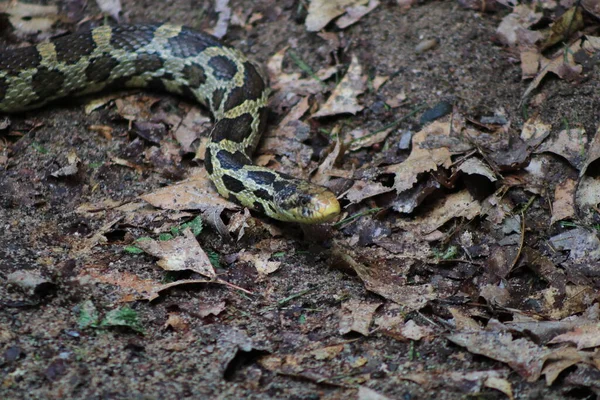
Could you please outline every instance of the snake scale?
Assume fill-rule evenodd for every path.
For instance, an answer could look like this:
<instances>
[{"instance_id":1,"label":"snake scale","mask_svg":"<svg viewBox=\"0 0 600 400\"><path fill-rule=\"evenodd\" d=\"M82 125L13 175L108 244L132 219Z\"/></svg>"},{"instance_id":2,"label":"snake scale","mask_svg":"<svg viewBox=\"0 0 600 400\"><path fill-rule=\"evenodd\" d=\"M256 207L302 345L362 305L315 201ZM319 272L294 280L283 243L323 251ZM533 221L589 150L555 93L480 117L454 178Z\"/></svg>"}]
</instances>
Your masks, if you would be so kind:
<instances>
[{"instance_id":1,"label":"snake scale","mask_svg":"<svg viewBox=\"0 0 600 400\"><path fill-rule=\"evenodd\" d=\"M253 164L251 156L266 125L269 88L253 63L237 50L226 46L210 35L177 25L164 24L160 25L141 25L101 26L88 31L74 33L29 47L13 49L0 53L0 112L10 113L37 108L57 99L122 88L145 88L164 91L192 99L209 108L214 118L214 124L204 158L205 167L218 192L224 197L279 220L304 223L318 223L330 220L339 213L340 207L335 195L323 187Z\"/></svg>"}]
</instances>

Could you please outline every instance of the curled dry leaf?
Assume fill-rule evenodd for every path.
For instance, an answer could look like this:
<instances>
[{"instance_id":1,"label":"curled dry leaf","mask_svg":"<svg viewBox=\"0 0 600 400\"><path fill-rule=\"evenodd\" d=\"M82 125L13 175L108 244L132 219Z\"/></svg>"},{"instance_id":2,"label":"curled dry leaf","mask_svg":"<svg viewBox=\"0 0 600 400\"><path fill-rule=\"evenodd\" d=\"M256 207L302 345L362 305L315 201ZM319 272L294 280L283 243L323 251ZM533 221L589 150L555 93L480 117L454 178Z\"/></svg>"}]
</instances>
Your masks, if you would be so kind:
<instances>
[{"instance_id":1,"label":"curled dry leaf","mask_svg":"<svg viewBox=\"0 0 600 400\"><path fill-rule=\"evenodd\" d=\"M468 174L475 174L484 176L490 180L491 182L495 182L497 179L493 170L485 163L480 159L476 157L470 157L459 165L458 170Z\"/></svg>"},{"instance_id":2,"label":"curled dry leaf","mask_svg":"<svg viewBox=\"0 0 600 400\"><path fill-rule=\"evenodd\" d=\"M578 40L566 49L562 49L556 52L551 59L546 59L540 55L540 65L541 69L522 95L521 100L522 102L529 97L535 88L537 88L546 75L550 72L554 73L562 79L571 80L579 79L583 70L583 67L575 62L574 56L581 48L581 40Z\"/></svg>"},{"instance_id":3,"label":"curled dry leaf","mask_svg":"<svg viewBox=\"0 0 600 400\"><path fill-rule=\"evenodd\" d=\"M326 102L312 117L322 117L335 115L343 113L349 113L354 114L364 108L363 106L358 104L357 97L364 92L366 79L362 74L362 67L359 62L357 57L353 53L350 65L347 72Z\"/></svg>"}]
</instances>

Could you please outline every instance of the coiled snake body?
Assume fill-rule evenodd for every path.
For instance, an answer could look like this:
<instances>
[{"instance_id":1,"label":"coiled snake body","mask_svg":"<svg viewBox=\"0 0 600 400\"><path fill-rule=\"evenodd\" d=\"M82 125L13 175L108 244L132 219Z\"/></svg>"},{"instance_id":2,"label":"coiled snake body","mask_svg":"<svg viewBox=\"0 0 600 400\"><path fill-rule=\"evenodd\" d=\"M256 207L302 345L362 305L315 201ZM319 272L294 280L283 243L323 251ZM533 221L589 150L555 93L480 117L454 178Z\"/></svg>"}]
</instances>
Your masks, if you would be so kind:
<instances>
[{"instance_id":1,"label":"coiled snake body","mask_svg":"<svg viewBox=\"0 0 600 400\"><path fill-rule=\"evenodd\" d=\"M75 33L33 46L6 51L0 54L0 112L14 112L36 108L56 99L92 93L113 88L147 88L161 90L190 98L208 107L214 116L215 122L205 156L205 167L218 191L223 196L278 220L308 223L317 223L329 220L339 213L340 207L335 195L323 187L265 168L253 165L250 157L257 144L266 122L266 106L269 90L255 66L236 50L225 46L212 36L180 26L163 25L102 26L86 32Z\"/></svg>"}]
</instances>

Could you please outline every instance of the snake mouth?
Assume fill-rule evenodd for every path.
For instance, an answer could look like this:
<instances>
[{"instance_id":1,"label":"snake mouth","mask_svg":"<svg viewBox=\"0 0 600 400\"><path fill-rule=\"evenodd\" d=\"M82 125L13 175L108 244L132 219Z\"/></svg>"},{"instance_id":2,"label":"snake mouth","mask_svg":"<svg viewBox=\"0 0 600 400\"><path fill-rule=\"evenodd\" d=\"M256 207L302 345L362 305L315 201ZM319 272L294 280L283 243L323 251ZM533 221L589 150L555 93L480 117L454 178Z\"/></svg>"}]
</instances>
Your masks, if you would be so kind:
<instances>
[{"instance_id":1,"label":"snake mouth","mask_svg":"<svg viewBox=\"0 0 600 400\"><path fill-rule=\"evenodd\" d=\"M340 204L333 192L325 191L314 198L313 197L311 215L307 221L303 223L311 223L311 224L328 222L335 218L340 212Z\"/></svg>"}]
</instances>

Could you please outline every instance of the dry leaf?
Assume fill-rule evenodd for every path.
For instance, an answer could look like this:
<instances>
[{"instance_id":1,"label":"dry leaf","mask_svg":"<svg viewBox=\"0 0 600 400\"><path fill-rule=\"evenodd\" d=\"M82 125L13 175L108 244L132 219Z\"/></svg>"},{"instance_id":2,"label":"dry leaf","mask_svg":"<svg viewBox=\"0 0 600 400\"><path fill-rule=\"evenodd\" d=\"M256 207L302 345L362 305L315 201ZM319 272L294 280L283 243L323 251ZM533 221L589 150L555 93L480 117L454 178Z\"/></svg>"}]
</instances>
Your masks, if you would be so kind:
<instances>
[{"instance_id":1,"label":"dry leaf","mask_svg":"<svg viewBox=\"0 0 600 400\"><path fill-rule=\"evenodd\" d=\"M346 7L346 15L339 18L336 22L337 28L343 29L355 23L359 20L365 15L370 12L379 5L379 0L369 0L369 3L366 5L359 5L351 7Z\"/></svg>"},{"instance_id":2,"label":"dry leaf","mask_svg":"<svg viewBox=\"0 0 600 400\"><path fill-rule=\"evenodd\" d=\"M569 342L576 344L578 350L600 346L600 326L598 323L576 327L573 331L556 336L548 344L553 344Z\"/></svg>"},{"instance_id":3,"label":"dry leaf","mask_svg":"<svg viewBox=\"0 0 600 400\"><path fill-rule=\"evenodd\" d=\"M15 1L9 1L0 3L0 13L8 14L10 22L18 36L25 36L49 31L53 24L59 19L58 12L58 7L54 5L37 5Z\"/></svg>"},{"instance_id":4,"label":"dry leaf","mask_svg":"<svg viewBox=\"0 0 600 400\"><path fill-rule=\"evenodd\" d=\"M470 220L480 214L482 209L480 203L472 197L468 190L463 191L451 194L443 198L438 199L430 211L411 220L404 220L399 222L398 226L404 229L408 229L420 235L426 235L434 231L452 219L462 217Z\"/></svg>"},{"instance_id":5,"label":"dry leaf","mask_svg":"<svg viewBox=\"0 0 600 400\"><path fill-rule=\"evenodd\" d=\"M386 172L395 174L394 188L400 193L410 188L417 182L419 174L430 171L436 171L439 165L448 168L452 165L451 154L448 148L443 147L437 148L431 148L424 146L429 137L448 137L450 133L450 122L445 122L435 121L414 135L412 139L412 150L410 155L404 162L387 167Z\"/></svg>"},{"instance_id":6,"label":"dry leaf","mask_svg":"<svg viewBox=\"0 0 600 400\"><path fill-rule=\"evenodd\" d=\"M192 233L190 228L186 228L183 232L183 236L164 241L157 241L152 239L136 241L136 245L147 253L159 258L157 265L168 271L175 271L190 270L212 279L216 278L216 274L208 257Z\"/></svg>"},{"instance_id":7,"label":"dry leaf","mask_svg":"<svg viewBox=\"0 0 600 400\"><path fill-rule=\"evenodd\" d=\"M239 209L239 206L221 197L213 186L205 170L201 168L198 172L187 179L170 186L159 189L154 192L140 196L141 199L156 207L168 210L200 210L205 213L212 212L219 214L223 209L234 210Z\"/></svg>"},{"instance_id":8,"label":"dry leaf","mask_svg":"<svg viewBox=\"0 0 600 400\"><path fill-rule=\"evenodd\" d=\"M551 224L554 224L555 222L575 217L576 213L574 201L577 182L572 179L567 179L562 182L558 183L555 189L554 198L552 205L552 211Z\"/></svg>"},{"instance_id":9,"label":"dry leaf","mask_svg":"<svg viewBox=\"0 0 600 400\"><path fill-rule=\"evenodd\" d=\"M503 362L507 364L529 382L534 382L539 379L546 356L552 352L546 348L538 346L525 339L513 339L511 333L482 331L473 333L459 333L450 335L448 339L453 342L468 349L472 353L484 355L490 358Z\"/></svg>"},{"instance_id":10,"label":"dry leaf","mask_svg":"<svg viewBox=\"0 0 600 400\"><path fill-rule=\"evenodd\" d=\"M308 12L305 23L306 27L309 32L315 32L322 29L331 21L337 17L345 13L347 8L352 7L362 6L368 3L370 0L312 0L309 5Z\"/></svg>"},{"instance_id":11,"label":"dry leaf","mask_svg":"<svg viewBox=\"0 0 600 400\"><path fill-rule=\"evenodd\" d=\"M120 20L120 14L122 10L121 0L95 0L102 12L107 14L114 18L116 22Z\"/></svg>"},{"instance_id":12,"label":"dry leaf","mask_svg":"<svg viewBox=\"0 0 600 400\"><path fill-rule=\"evenodd\" d=\"M353 53L351 62L347 72L324 105L320 107L319 111L311 116L314 117L321 117L335 115L343 113L349 113L354 114L364 108L363 106L358 104L357 97L364 92L366 79L362 75L362 67L359 63L358 58Z\"/></svg>"},{"instance_id":13,"label":"dry leaf","mask_svg":"<svg viewBox=\"0 0 600 400\"><path fill-rule=\"evenodd\" d=\"M352 299L342 304L341 317L338 330L341 335L353 332L357 332L364 336L369 336L369 329L375 312L382 303L369 303L354 299Z\"/></svg>"}]
</instances>

